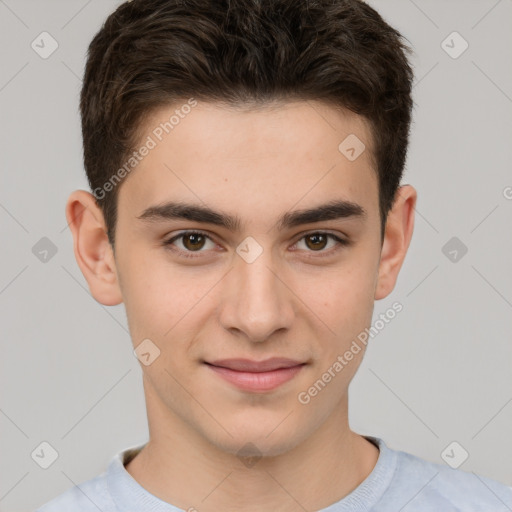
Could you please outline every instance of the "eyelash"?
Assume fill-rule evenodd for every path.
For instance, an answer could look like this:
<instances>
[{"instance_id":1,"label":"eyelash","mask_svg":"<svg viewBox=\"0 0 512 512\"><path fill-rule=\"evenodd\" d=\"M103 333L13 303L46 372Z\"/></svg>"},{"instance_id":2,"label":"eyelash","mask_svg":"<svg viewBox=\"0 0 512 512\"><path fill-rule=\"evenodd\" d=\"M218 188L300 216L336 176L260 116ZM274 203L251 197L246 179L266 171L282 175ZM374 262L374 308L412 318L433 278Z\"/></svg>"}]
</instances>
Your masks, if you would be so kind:
<instances>
[{"instance_id":1,"label":"eyelash","mask_svg":"<svg viewBox=\"0 0 512 512\"><path fill-rule=\"evenodd\" d=\"M315 258L320 257L329 256L336 252L342 248L350 245L349 241L341 238L329 232L318 231L314 231L305 234L294 243L297 243L308 236L315 235L323 235L329 237L337 242L339 246L327 251L318 251L317 255L313 256L309 256ZM173 242L188 235L195 234L201 235L215 243L213 239L205 232L198 230L191 230L182 232L163 242L163 245L167 247L172 247ZM178 249L170 248L173 252L182 253L178 256L190 259L200 257L201 251L185 251ZM317 251L307 251L314 253Z\"/></svg>"}]
</instances>

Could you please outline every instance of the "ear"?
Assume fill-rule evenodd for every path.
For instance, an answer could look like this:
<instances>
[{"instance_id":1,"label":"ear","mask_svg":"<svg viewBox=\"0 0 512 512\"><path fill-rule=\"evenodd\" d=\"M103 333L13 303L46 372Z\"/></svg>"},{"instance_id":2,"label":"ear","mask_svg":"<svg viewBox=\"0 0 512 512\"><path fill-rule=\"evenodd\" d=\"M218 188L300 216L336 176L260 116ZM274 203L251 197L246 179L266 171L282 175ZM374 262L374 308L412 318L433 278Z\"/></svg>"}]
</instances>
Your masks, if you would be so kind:
<instances>
[{"instance_id":1,"label":"ear","mask_svg":"<svg viewBox=\"0 0 512 512\"><path fill-rule=\"evenodd\" d=\"M106 233L106 226L102 212L96 203L94 196L85 190L76 190L69 196L66 206L66 217L73 236L75 258L89 286L90 292L97 301L104 305L116 305L122 302L122 296L115 264L114 254Z\"/></svg>"},{"instance_id":2,"label":"ear","mask_svg":"<svg viewBox=\"0 0 512 512\"><path fill-rule=\"evenodd\" d=\"M387 219L378 272L378 276L375 297L376 300L384 298L390 294L396 283L399 271L405 258L412 236L414 224L414 210L417 198L417 192L411 185L402 185L397 191L394 202Z\"/></svg>"}]
</instances>

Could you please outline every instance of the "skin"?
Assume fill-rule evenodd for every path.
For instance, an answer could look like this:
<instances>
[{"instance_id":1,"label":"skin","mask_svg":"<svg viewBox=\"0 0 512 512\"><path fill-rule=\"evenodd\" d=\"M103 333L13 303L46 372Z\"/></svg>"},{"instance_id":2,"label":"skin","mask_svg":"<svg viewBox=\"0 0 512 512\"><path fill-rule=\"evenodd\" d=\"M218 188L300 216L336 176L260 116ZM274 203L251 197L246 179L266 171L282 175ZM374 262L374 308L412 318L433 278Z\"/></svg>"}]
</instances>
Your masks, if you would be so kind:
<instances>
[{"instance_id":1,"label":"skin","mask_svg":"<svg viewBox=\"0 0 512 512\"><path fill-rule=\"evenodd\" d=\"M81 189L70 194L65 211L73 233L75 257L95 299L103 305L125 304L133 346L148 338L160 349L160 355L148 367L141 363L150 435L148 445L125 467L132 477L155 496L187 511L191 506L201 511L297 511L322 509L352 492L374 469L380 450L350 428L348 418L348 387L361 362L364 349L306 405L298 402L297 394L308 389L347 350L358 334L371 325L374 302L391 294L412 237L416 191L411 185L401 186L387 220L384 239L381 246L377 180L371 159L372 142L365 119L350 112L340 111L320 102L298 102L250 113L200 102L138 165L119 187L115 255L107 239L104 218L92 195ZM261 361L273 356L294 358L308 363L293 379L267 393L242 391L220 378L201 361L238 357ZM146 208L170 200L188 201L241 217L241 231L185 220L169 220L151 224L137 218ZM315 206L334 199L346 199L362 205L367 213L366 218L337 219L302 225L279 232L276 220L286 212ZM349 161L337 147L351 133L364 142L367 148L355 161ZM200 247L185 238L174 241L175 252L163 243L183 230L200 229L212 237ZM264 251L253 263L247 263L235 250L248 235L254 238ZM147 120L141 141L176 110L176 105L159 109ZM323 230L352 241L349 246L340 246L332 239L316 245L307 236ZM262 457L250 467L236 453L249 442L256 446ZM179 257L187 251L198 258Z\"/></svg>"}]
</instances>

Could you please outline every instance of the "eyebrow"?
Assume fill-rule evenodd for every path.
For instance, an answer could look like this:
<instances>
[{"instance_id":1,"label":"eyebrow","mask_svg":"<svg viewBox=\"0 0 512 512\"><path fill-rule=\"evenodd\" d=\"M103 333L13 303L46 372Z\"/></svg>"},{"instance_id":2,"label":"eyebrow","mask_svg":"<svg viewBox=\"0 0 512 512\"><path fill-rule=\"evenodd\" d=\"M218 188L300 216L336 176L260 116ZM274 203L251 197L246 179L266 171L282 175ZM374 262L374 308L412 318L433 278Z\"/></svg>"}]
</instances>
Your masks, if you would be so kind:
<instances>
[{"instance_id":1,"label":"eyebrow","mask_svg":"<svg viewBox=\"0 0 512 512\"><path fill-rule=\"evenodd\" d=\"M234 232L240 231L242 223L240 218L221 211L216 211L208 207L195 204L169 201L163 204L148 207L137 218L148 223L156 223L169 220L183 219L203 223L207 223L222 227ZM305 224L338 219L366 219L368 212L360 205L351 201L343 200L335 200L311 208L287 212L277 221L277 230L288 229Z\"/></svg>"}]
</instances>

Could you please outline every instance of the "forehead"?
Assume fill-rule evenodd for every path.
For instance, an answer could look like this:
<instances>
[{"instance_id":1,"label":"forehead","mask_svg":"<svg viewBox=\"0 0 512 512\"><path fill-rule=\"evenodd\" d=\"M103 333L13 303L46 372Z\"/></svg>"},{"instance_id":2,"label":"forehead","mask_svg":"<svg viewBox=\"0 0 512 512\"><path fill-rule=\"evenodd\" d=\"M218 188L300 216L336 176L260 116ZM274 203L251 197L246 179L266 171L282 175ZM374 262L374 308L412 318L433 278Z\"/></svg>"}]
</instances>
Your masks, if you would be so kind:
<instances>
[{"instance_id":1,"label":"forehead","mask_svg":"<svg viewBox=\"0 0 512 512\"><path fill-rule=\"evenodd\" d=\"M367 212L377 208L378 191L373 159L373 148L369 127L365 119L349 111L337 109L324 103L308 101L274 104L256 109L227 107L223 105L195 101L195 106L184 107L188 104L184 102L163 107L152 113L142 126L138 149L145 145L150 147L127 177L119 194L119 207L129 207L136 216L150 206L172 200L198 203L235 212L242 218L254 219L262 215L280 214L296 205L302 207L342 199L365 205Z\"/></svg>"}]
</instances>

